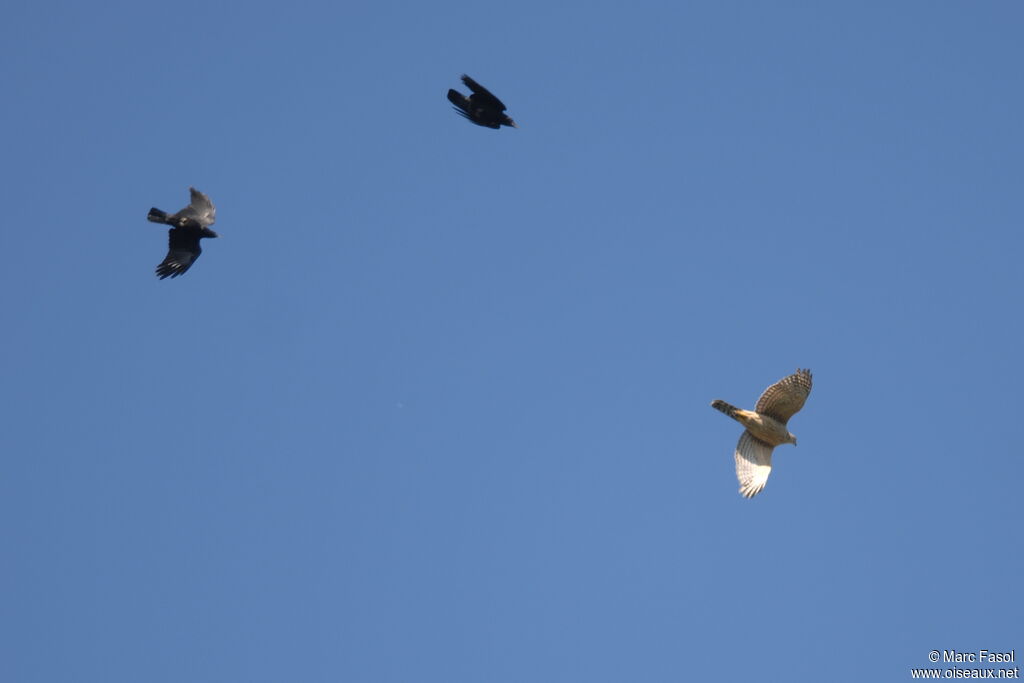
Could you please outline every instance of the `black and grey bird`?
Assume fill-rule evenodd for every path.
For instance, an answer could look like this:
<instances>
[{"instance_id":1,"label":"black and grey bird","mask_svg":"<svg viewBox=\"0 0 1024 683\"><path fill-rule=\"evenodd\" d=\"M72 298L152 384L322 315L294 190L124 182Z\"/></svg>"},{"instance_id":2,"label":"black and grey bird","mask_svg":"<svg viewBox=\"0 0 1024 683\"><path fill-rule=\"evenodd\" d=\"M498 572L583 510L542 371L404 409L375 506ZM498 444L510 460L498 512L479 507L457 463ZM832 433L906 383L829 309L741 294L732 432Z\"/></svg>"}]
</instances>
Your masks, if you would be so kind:
<instances>
[{"instance_id":1,"label":"black and grey bird","mask_svg":"<svg viewBox=\"0 0 1024 683\"><path fill-rule=\"evenodd\" d=\"M186 272L201 254L200 242L201 238L218 238L218 234L208 228L215 222L215 207L208 196L190 186L191 204L171 216L158 208L151 208L147 217L149 221L172 226L169 232L169 250L164 260L156 268L156 274L161 279L176 277Z\"/></svg>"},{"instance_id":2,"label":"black and grey bird","mask_svg":"<svg viewBox=\"0 0 1024 683\"><path fill-rule=\"evenodd\" d=\"M474 93L467 97L453 89L449 89L447 96L448 100L454 105L456 112L478 125L495 129L499 129L501 125L517 127L516 123L505 114L506 106L489 91L467 75L462 75L461 80Z\"/></svg>"}]
</instances>

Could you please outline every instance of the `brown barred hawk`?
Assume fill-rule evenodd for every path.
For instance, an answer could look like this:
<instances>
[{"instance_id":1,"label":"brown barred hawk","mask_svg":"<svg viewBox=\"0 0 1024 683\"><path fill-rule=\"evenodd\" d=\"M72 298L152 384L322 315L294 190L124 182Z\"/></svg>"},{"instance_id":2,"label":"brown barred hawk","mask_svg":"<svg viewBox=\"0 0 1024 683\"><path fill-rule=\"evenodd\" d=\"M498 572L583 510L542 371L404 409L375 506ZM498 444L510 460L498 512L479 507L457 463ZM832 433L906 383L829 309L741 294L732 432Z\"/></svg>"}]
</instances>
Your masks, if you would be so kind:
<instances>
[{"instance_id":1,"label":"brown barred hawk","mask_svg":"<svg viewBox=\"0 0 1024 683\"><path fill-rule=\"evenodd\" d=\"M745 497L751 498L763 489L771 470L771 454L776 446L789 443L796 445L797 439L786 427L788 420L802 408L812 388L812 376L810 370L798 369L795 373L784 378L767 388L758 400L753 411L743 410L717 399L710 403L713 407L739 422L746 428L740 438L735 451L736 471L740 486L739 492Z\"/></svg>"}]
</instances>

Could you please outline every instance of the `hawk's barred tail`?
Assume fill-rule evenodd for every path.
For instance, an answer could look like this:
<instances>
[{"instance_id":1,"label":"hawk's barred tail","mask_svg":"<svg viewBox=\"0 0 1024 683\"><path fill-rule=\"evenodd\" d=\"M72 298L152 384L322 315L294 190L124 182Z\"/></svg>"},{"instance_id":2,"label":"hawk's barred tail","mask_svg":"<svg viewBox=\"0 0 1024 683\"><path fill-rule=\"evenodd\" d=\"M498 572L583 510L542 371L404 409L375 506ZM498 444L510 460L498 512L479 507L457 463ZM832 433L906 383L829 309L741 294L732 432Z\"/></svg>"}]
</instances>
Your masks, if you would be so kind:
<instances>
[{"instance_id":1,"label":"hawk's barred tail","mask_svg":"<svg viewBox=\"0 0 1024 683\"><path fill-rule=\"evenodd\" d=\"M732 405L722 400L716 399L711 404L712 407L722 412L730 417L734 418L739 409Z\"/></svg>"},{"instance_id":2,"label":"hawk's barred tail","mask_svg":"<svg viewBox=\"0 0 1024 683\"><path fill-rule=\"evenodd\" d=\"M167 222L168 214L167 213L156 208L151 208L147 216L147 219L152 222L162 223L166 224Z\"/></svg>"}]
</instances>

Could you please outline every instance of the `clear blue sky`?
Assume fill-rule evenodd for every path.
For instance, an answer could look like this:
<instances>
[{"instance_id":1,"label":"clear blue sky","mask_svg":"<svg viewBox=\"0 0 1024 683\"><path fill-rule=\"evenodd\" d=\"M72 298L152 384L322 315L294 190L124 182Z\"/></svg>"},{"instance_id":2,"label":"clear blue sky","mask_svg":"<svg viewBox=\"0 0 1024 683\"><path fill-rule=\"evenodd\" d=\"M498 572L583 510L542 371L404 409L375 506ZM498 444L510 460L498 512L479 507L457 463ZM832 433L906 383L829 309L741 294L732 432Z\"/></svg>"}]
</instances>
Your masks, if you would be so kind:
<instances>
[{"instance_id":1,"label":"clear blue sky","mask_svg":"<svg viewBox=\"0 0 1024 683\"><path fill-rule=\"evenodd\" d=\"M1024 651L1020 401L1024 154L1024 10L1019 2L437 3L11 3L0 26L4 236L0 491L0 679L14 683L436 682L901 681L935 649ZM750 408L764 387L800 366L814 370L814 393L790 425L801 445L778 448L768 488L752 502L739 497L732 462L739 426L708 407L716 397ZM193 184L217 203L219 233L185 277L158 282L152 271L166 251L166 229L145 221L148 208L181 209ZM454 114L444 96L466 72L503 98L520 129L479 129Z\"/></svg>"}]
</instances>

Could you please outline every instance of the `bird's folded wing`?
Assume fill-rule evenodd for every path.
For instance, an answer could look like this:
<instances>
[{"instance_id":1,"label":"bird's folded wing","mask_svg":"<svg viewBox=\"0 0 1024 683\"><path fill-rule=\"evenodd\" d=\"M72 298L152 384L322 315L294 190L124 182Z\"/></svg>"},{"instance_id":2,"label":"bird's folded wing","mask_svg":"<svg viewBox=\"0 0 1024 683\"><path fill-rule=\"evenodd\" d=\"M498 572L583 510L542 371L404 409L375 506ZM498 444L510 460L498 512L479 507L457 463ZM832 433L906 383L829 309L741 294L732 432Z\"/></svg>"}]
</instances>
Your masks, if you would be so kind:
<instances>
[{"instance_id":1,"label":"bird's folded wing","mask_svg":"<svg viewBox=\"0 0 1024 683\"><path fill-rule=\"evenodd\" d=\"M771 470L771 458L773 447L751 435L748 431L744 431L740 438L735 451L736 474L740 485L739 493L748 498L752 497L758 493L764 488Z\"/></svg>"}]
</instances>

